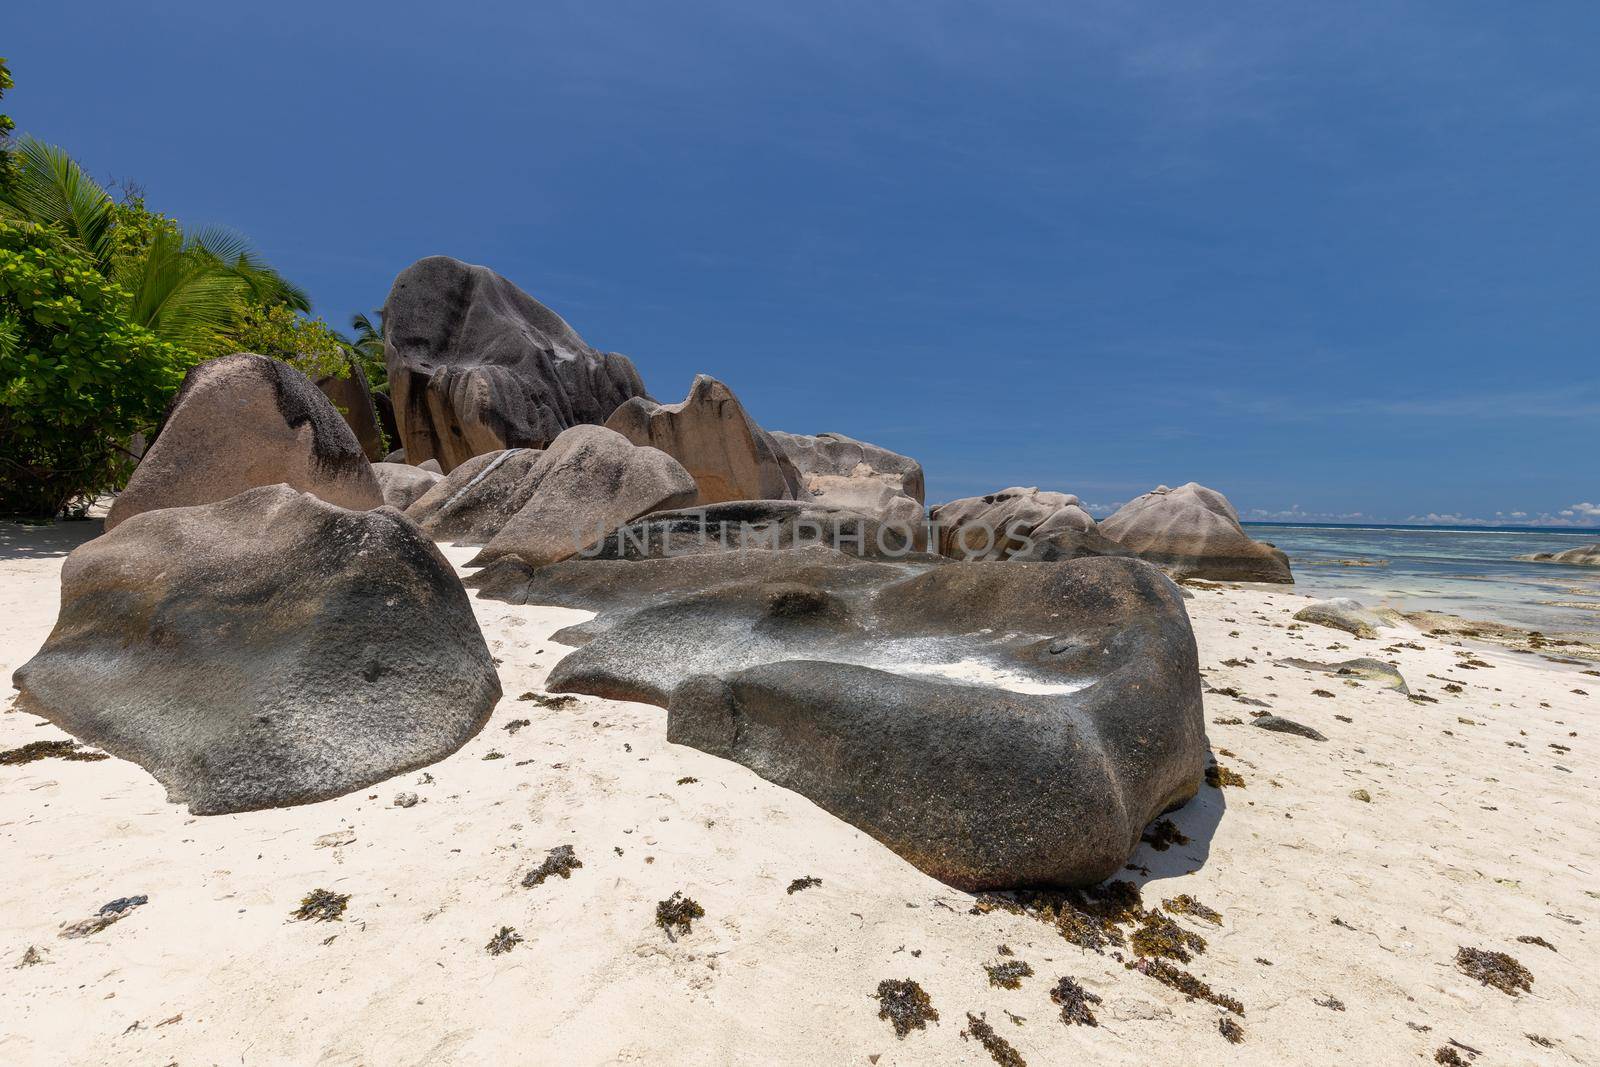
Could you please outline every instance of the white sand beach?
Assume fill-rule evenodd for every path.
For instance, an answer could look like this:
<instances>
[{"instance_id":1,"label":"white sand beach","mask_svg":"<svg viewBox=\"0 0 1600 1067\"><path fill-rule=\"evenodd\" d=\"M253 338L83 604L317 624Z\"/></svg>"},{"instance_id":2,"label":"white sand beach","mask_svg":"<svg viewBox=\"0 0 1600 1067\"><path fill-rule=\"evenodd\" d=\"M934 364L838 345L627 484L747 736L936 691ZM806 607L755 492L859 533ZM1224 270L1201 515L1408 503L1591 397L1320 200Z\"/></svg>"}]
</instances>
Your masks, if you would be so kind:
<instances>
[{"instance_id":1,"label":"white sand beach","mask_svg":"<svg viewBox=\"0 0 1600 1067\"><path fill-rule=\"evenodd\" d=\"M0 1061L9 1064L936 1064L989 1064L990 1053L962 1033L980 1015L1030 1064L1419 1063L1453 1047L1465 1063L1600 1063L1600 769L1592 739L1600 728L1600 669L1396 628L1371 641L1290 621L1306 599L1282 588L1197 588L1189 604L1206 681L1322 732L1325 743L1251 727L1251 706L1219 691L1205 697L1210 745L1245 786L1209 788L1171 818L1189 843L1136 852L1126 877L1141 885L1147 908L1184 893L1221 913L1221 926L1179 918L1208 942L1186 969L1244 1005L1242 1044L1219 1034L1221 1011L1067 941L1045 922L999 909L973 915L973 898L929 878L866 835L739 765L667 743L661 708L582 697L554 710L527 700L565 650L548 636L583 613L473 600L506 691L488 726L451 758L347 797L308 806L201 818L169 803L156 780L132 762L43 760L0 768L0 956ZM0 571L0 668L7 676L39 648L55 620L62 553L92 532L90 524L7 529ZM1388 688L1273 664L1282 656L1327 660L1373 655L1397 663L1422 704ZM898 1040L872 995L887 978L915 978L940 1019ZM1533 974L1530 991L1514 996L1470 979L1454 963L1459 947L1509 952ZM1097 1027L1063 1024L1048 991L1066 975L1100 998ZM0 750L66 735L9 705L0 718ZM656 904L679 890L705 911L675 942L654 923ZM121 920L84 938L58 936L110 900L148 895ZM319 888L350 896L339 921L292 921L302 897ZM523 876L557 846L571 845L582 867L524 889ZM1014 991L991 985L985 971L1003 945L1033 970ZM500 956L485 947L503 926L522 939Z\"/></svg>"}]
</instances>

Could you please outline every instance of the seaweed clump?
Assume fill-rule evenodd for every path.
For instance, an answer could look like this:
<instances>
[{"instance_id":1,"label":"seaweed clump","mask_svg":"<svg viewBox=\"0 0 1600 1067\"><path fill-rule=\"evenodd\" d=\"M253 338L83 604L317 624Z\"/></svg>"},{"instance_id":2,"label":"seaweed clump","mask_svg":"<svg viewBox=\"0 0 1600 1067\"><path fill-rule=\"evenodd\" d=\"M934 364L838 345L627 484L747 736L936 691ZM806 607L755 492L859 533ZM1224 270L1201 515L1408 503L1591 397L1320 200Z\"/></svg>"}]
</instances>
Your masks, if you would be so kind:
<instances>
[{"instance_id":1,"label":"seaweed clump","mask_svg":"<svg viewBox=\"0 0 1600 1067\"><path fill-rule=\"evenodd\" d=\"M492 937L485 947L487 952L494 957L507 953L524 940L514 929L508 926L502 926L497 934Z\"/></svg>"},{"instance_id":2,"label":"seaweed clump","mask_svg":"<svg viewBox=\"0 0 1600 1067\"><path fill-rule=\"evenodd\" d=\"M1446 1067L1468 1067L1468 1061L1464 1060L1454 1049L1448 1046L1441 1046L1435 1053L1434 1058L1435 1062Z\"/></svg>"},{"instance_id":3,"label":"seaweed clump","mask_svg":"<svg viewBox=\"0 0 1600 1067\"><path fill-rule=\"evenodd\" d=\"M925 990L913 979L886 979L879 982L875 997L880 1003L878 1017L889 1021L895 1030L897 1038L902 1039L914 1029L925 1029L927 1020L938 1021L939 1016Z\"/></svg>"},{"instance_id":4,"label":"seaweed clump","mask_svg":"<svg viewBox=\"0 0 1600 1067\"><path fill-rule=\"evenodd\" d=\"M1128 942L1119 924L1134 925L1145 915L1139 888L1133 883L1122 879L1083 889L1021 891L1003 894L980 894L972 911L980 914L997 909L1031 917L1055 927L1064 938L1078 947L1104 954L1107 947L1124 947Z\"/></svg>"},{"instance_id":5,"label":"seaweed clump","mask_svg":"<svg viewBox=\"0 0 1600 1067\"><path fill-rule=\"evenodd\" d=\"M1015 990L1021 987L1021 979L1033 975L1033 968L1025 961L1011 959L997 963L984 965L991 985L999 988Z\"/></svg>"},{"instance_id":6,"label":"seaweed clump","mask_svg":"<svg viewBox=\"0 0 1600 1067\"><path fill-rule=\"evenodd\" d=\"M1180 968L1159 959L1142 958L1124 965L1128 968L1136 970L1174 989L1188 997L1206 1001L1242 1017L1245 1013L1242 1003L1235 998L1215 991L1205 982Z\"/></svg>"},{"instance_id":7,"label":"seaweed clump","mask_svg":"<svg viewBox=\"0 0 1600 1067\"><path fill-rule=\"evenodd\" d=\"M1536 935L1521 935L1515 939L1520 943L1535 945L1548 949L1551 951L1557 951L1553 945L1541 937Z\"/></svg>"},{"instance_id":8,"label":"seaweed clump","mask_svg":"<svg viewBox=\"0 0 1600 1067\"><path fill-rule=\"evenodd\" d=\"M550 876L557 875L564 879L569 879L572 870L583 867L582 863L575 855L572 845L562 845L550 850L542 863L527 873L521 883L524 888L530 888L540 885Z\"/></svg>"},{"instance_id":9,"label":"seaweed clump","mask_svg":"<svg viewBox=\"0 0 1600 1067\"><path fill-rule=\"evenodd\" d=\"M1050 993L1050 998L1061 1007L1060 1015L1064 1025L1082 1025L1097 1027L1098 1022L1090 1006L1101 1003L1101 998L1097 995L1087 991L1071 978L1064 976Z\"/></svg>"},{"instance_id":10,"label":"seaweed clump","mask_svg":"<svg viewBox=\"0 0 1600 1067\"><path fill-rule=\"evenodd\" d=\"M666 932L669 941L676 941L678 935L686 935L692 931L693 921L704 917L704 910L696 901L683 895L681 891L676 891L671 897L658 903L656 910L655 923Z\"/></svg>"},{"instance_id":11,"label":"seaweed clump","mask_svg":"<svg viewBox=\"0 0 1600 1067\"><path fill-rule=\"evenodd\" d=\"M1002 1067L1026 1067L1026 1061L1011 1044L994 1031L982 1015L976 1016L969 1012L967 1016L967 1029L962 1032L962 1037L976 1039L989 1053L994 1061Z\"/></svg>"},{"instance_id":12,"label":"seaweed clump","mask_svg":"<svg viewBox=\"0 0 1600 1067\"><path fill-rule=\"evenodd\" d=\"M1238 1044L1243 1042L1245 1034L1243 1027L1235 1020L1225 1015L1218 1018L1218 1030L1229 1043Z\"/></svg>"},{"instance_id":13,"label":"seaweed clump","mask_svg":"<svg viewBox=\"0 0 1600 1067\"><path fill-rule=\"evenodd\" d=\"M520 695L517 700L532 702L541 707L554 710L561 710L577 704L578 700L575 696L567 695L558 695L552 696L529 691Z\"/></svg>"},{"instance_id":14,"label":"seaweed clump","mask_svg":"<svg viewBox=\"0 0 1600 1067\"><path fill-rule=\"evenodd\" d=\"M319 888L306 895L302 900L299 907L292 914L292 918L298 921L314 920L319 922L334 921L341 921L350 898L350 894L338 894Z\"/></svg>"},{"instance_id":15,"label":"seaweed clump","mask_svg":"<svg viewBox=\"0 0 1600 1067\"><path fill-rule=\"evenodd\" d=\"M1157 909L1144 915L1130 939L1131 948L1139 957L1157 957L1174 959L1180 962L1188 962L1193 954L1203 953L1207 946L1205 939L1198 934L1183 929L1172 919Z\"/></svg>"},{"instance_id":16,"label":"seaweed clump","mask_svg":"<svg viewBox=\"0 0 1600 1067\"><path fill-rule=\"evenodd\" d=\"M1518 996L1519 990L1531 992L1533 976L1519 961L1504 953L1473 948L1460 947L1456 956L1456 965L1463 973L1487 986L1492 986L1512 996Z\"/></svg>"},{"instance_id":17,"label":"seaweed clump","mask_svg":"<svg viewBox=\"0 0 1600 1067\"><path fill-rule=\"evenodd\" d=\"M0 765L21 765L48 758L88 762L109 759L107 754L80 747L77 742L67 739L63 740L35 741L0 753Z\"/></svg>"},{"instance_id":18,"label":"seaweed clump","mask_svg":"<svg viewBox=\"0 0 1600 1067\"><path fill-rule=\"evenodd\" d=\"M1189 840L1170 819L1163 818L1151 823L1144 831L1140 841L1149 845L1156 851L1165 851L1173 845L1187 845Z\"/></svg>"},{"instance_id":19,"label":"seaweed clump","mask_svg":"<svg viewBox=\"0 0 1600 1067\"><path fill-rule=\"evenodd\" d=\"M1218 926L1222 925L1222 915L1189 894L1182 894L1174 898L1163 900L1163 906L1171 913L1188 915Z\"/></svg>"},{"instance_id":20,"label":"seaweed clump","mask_svg":"<svg viewBox=\"0 0 1600 1067\"><path fill-rule=\"evenodd\" d=\"M1237 773L1219 764L1213 764L1205 769L1204 776L1206 784L1214 788L1221 789L1225 787L1246 787L1245 779Z\"/></svg>"},{"instance_id":21,"label":"seaweed clump","mask_svg":"<svg viewBox=\"0 0 1600 1067\"><path fill-rule=\"evenodd\" d=\"M808 888L822 885L822 880L813 876L805 876L805 877L794 879L787 888L786 893L790 895Z\"/></svg>"}]
</instances>

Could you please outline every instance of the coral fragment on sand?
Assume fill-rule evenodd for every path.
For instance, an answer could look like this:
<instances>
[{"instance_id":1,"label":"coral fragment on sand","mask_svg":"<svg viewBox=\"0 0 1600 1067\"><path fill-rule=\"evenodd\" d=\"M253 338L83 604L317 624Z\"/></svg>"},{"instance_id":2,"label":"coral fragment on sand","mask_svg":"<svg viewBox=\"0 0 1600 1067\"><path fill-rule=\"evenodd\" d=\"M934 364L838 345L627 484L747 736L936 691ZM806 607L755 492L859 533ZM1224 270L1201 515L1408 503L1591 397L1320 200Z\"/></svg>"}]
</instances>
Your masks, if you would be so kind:
<instances>
[{"instance_id":1,"label":"coral fragment on sand","mask_svg":"<svg viewBox=\"0 0 1600 1067\"><path fill-rule=\"evenodd\" d=\"M302 900L299 907L292 913L292 918L298 921L313 920L319 922L332 921L336 920L341 921L350 898L350 894L338 894L319 888L306 895Z\"/></svg>"},{"instance_id":2,"label":"coral fragment on sand","mask_svg":"<svg viewBox=\"0 0 1600 1067\"><path fill-rule=\"evenodd\" d=\"M875 997L880 1003L878 1018L890 1021L898 1038L902 1039L914 1029L925 1029L927 1021L938 1021L939 1015L927 994L917 982L911 979L886 979L879 982Z\"/></svg>"},{"instance_id":3,"label":"coral fragment on sand","mask_svg":"<svg viewBox=\"0 0 1600 1067\"><path fill-rule=\"evenodd\" d=\"M696 901L683 895L681 891L676 891L669 898L658 903L656 910L655 923L665 931L670 941L676 941L678 935L686 935L692 932L693 921L704 917L704 910Z\"/></svg>"}]
</instances>

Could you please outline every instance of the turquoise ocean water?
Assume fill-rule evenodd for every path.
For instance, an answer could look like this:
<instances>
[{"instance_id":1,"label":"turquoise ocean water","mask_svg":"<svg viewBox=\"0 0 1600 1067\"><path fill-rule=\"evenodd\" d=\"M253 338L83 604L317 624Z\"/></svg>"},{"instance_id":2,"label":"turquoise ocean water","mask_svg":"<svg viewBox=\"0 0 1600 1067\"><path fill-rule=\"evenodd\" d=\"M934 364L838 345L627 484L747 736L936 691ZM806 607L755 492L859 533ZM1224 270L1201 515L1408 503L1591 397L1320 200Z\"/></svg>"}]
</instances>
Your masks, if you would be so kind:
<instances>
[{"instance_id":1,"label":"turquoise ocean water","mask_svg":"<svg viewBox=\"0 0 1600 1067\"><path fill-rule=\"evenodd\" d=\"M1273 543L1290 556L1298 592L1316 596L1352 596L1372 606L1438 611L1546 631L1576 631L1600 636L1600 568L1520 562L1513 557L1529 553L1556 551L1600 542L1600 530L1553 530L1548 528L1303 525L1280 523L1245 523L1250 536ZM1364 561L1372 566L1350 566L1348 561Z\"/></svg>"}]
</instances>

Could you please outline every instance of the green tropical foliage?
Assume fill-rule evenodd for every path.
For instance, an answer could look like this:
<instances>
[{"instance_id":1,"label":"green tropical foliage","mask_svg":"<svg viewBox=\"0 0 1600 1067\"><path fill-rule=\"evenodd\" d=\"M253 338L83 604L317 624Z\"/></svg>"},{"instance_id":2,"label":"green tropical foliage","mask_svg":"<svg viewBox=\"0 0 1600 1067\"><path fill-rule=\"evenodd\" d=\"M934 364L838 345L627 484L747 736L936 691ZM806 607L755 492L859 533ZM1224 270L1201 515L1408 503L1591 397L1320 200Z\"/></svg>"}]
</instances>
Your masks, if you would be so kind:
<instances>
[{"instance_id":1,"label":"green tropical foliage","mask_svg":"<svg viewBox=\"0 0 1600 1067\"><path fill-rule=\"evenodd\" d=\"M10 152L8 146L10 136L15 127L12 118L0 112L0 190L4 189L8 183L11 167ZM4 97L6 91L13 87L13 80L5 59L0 56L0 98Z\"/></svg>"},{"instance_id":2,"label":"green tropical foliage","mask_svg":"<svg viewBox=\"0 0 1600 1067\"><path fill-rule=\"evenodd\" d=\"M51 228L0 219L0 512L51 516L86 506L95 495L121 483L135 461L128 447L135 435L152 430L195 357L128 318L128 293L103 274L98 263L75 243Z\"/></svg>"},{"instance_id":3,"label":"green tropical foliage","mask_svg":"<svg viewBox=\"0 0 1600 1067\"><path fill-rule=\"evenodd\" d=\"M387 386L387 373L383 332L383 313L380 308L371 314L357 313L352 316L351 325L355 336L346 343L365 372L372 390L385 390Z\"/></svg>"}]
</instances>

